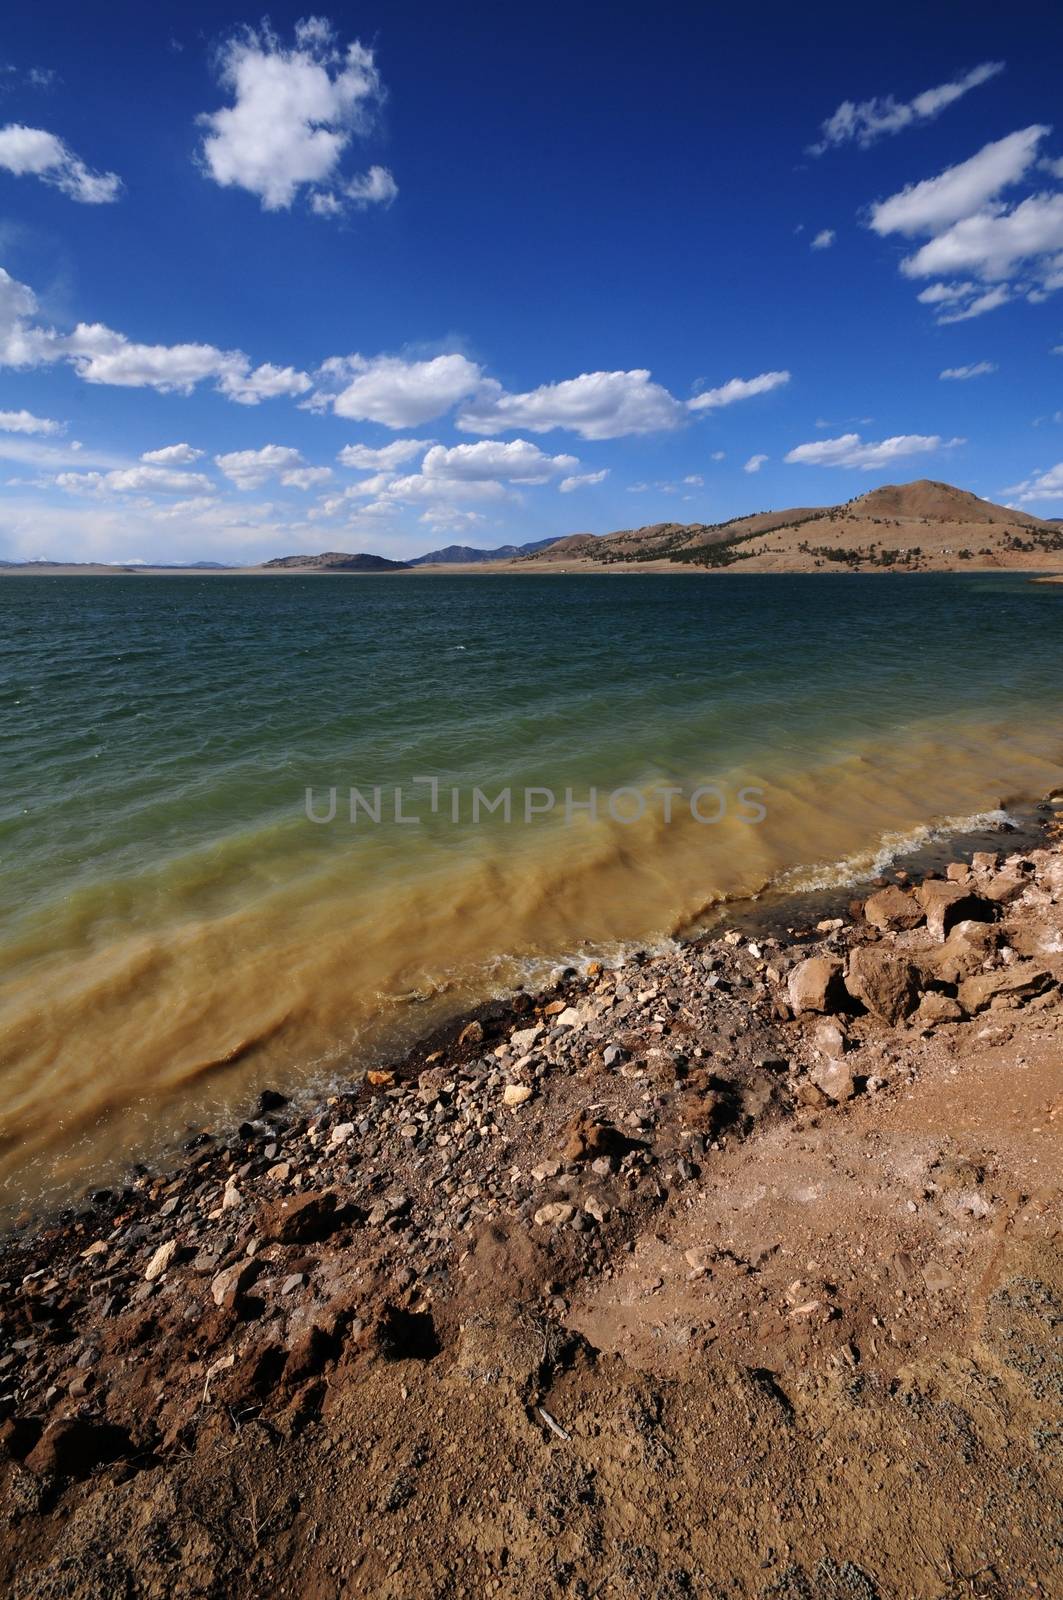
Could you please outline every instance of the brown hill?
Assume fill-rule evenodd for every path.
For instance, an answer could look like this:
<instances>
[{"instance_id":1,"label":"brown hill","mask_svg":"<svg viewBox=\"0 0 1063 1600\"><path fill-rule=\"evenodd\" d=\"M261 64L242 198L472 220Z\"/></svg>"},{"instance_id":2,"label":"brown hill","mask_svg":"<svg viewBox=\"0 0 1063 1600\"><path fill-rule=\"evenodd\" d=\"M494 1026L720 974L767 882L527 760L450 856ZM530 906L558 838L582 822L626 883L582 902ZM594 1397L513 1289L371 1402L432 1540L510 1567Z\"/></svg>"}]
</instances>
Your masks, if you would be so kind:
<instances>
[{"instance_id":1,"label":"brown hill","mask_svg":"<svg viewBox=\"0 0 1063 1600\"><path fill-rule=\"evenodd\" d=\"M295 555L272 559L262 564L262 570L294 570L320 572L375 572L407 570L409 564L366 553L324 552L316 555Z\"/></svg>"},{"instance_id":2,"label":"brown hill","mask_svg":"<svg viewBox=\"0 0 1063 1600\"><path fill-rule=\"evenodd\" d=\"M959 570L1012 568L1047 571L1063 567L1063 530L1028 513L993 504L964 489L926 479L906 484L882 486L841 505L767 511L713 525L660 523L597 537L581 535L557 541L549 550L526 559L525 565L563 564L574 570L593 570L603 566L688 565L756 571L857 570Z\"/></svg>"}]
</instances>

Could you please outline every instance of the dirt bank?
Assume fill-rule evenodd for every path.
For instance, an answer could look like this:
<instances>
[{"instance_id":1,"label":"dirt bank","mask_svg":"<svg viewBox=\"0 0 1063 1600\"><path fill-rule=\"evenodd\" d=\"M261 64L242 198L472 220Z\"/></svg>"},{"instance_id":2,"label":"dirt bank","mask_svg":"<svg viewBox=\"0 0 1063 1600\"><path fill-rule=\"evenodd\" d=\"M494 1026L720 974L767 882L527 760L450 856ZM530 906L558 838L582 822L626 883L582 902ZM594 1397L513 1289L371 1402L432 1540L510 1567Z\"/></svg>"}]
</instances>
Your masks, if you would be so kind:
<instances>
[{"instance_id":1,"label":"dirt bank","mask_svg":"<svg viewBox=\"0 0 1063 1600\"><path fill-rule=\"evenodd\" d=\"M918 886L892 883L830 925L756 942L736 932L606 972L589 965L548 994L489 1009L307 1118L272 1096L231 1136L195 1139L179 1167L94 1196L47 1228L10 1237L2 1256L0 1579L12 1596L613 1596L777 1600L928 1600L1057 1594L1061 1273L1057 1214L1063 1037L1063 851L1052 841L1004 861L983 853Z\"/></svg>"}]
</instances>

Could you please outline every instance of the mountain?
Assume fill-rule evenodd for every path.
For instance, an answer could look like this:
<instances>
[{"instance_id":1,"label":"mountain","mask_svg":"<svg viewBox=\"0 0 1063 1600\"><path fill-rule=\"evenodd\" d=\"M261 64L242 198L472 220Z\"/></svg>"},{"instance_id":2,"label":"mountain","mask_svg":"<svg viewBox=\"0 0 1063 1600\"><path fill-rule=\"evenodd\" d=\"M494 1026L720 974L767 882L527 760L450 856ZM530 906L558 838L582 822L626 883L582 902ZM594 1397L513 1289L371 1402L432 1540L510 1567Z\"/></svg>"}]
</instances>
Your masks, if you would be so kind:
<instances>
[{"instance_id":1,"label":"mountain","mask_svg":"<svg viewBox=\"0 0 1063 1600\"><path fill-rule=\"evenodd\" d=\"M262 564L260 570L296 570L328 573L357 572L361 573L407 570L409 564L366 553L325 552L315 555L294 555L273 559Z\"/></svg>"},{"instance_id":2,"label":"mountain","mask_svg":"<svg viewBox=\"0 0 1063 1600\"><path fill-rule=\"evenodd\" d=\"M679 564L721 568L737 566L746 571L873 570L957 570L1015 568L1041 571L1063 565L1063 533L1058 526L1023 511L994 504L960 488L928 479L906 484L883 486L837 506L796 508L762 512L713 525L660 523L599 536L576 535L556 541L547 550L521 560L523 565L566 570L586 570L617 565L626 569L650 562L660 566Z\"/></svg>"},{"instance_id":3,"label":"mountain","mask_svg":"<svg viewBox=\"0 0 1063 1600\"><path fill-rule=\"evenodd\" d=\"M412 567L438 564L445 565L478 563L513 560L525 555L535 554L556 543L556 538L552 537L520 545L506 545L488 550L460 545L451 545L411 559L408 564Z\"/></svg>"}]
</instances>

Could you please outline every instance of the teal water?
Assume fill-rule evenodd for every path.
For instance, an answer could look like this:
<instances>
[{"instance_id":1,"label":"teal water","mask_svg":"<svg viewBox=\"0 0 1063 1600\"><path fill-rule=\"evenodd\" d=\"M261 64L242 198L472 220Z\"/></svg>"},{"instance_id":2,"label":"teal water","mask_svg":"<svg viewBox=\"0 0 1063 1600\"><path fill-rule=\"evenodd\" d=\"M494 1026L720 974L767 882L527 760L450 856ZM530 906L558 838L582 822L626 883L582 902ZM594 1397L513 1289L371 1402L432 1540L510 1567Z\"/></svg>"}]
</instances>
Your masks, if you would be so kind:
<instances>
[{"instance_id":1,"label":"teal water","mask_svg":"<svg viewBox=\"0 0 1063 1600\"><path fill-rule=\"evenodd\" d=\"M63 1182L223 1107L259 1078L308 1081L367 1060L455 1004L580 950L671 935L719 901L833 873L858 875L911 831L1040 796L1063 779L1063 590L1008 576L692 575L631 577L21 578L0 582L0 977L0 1178L13 1192ZM650 798L640 822L562 815L566 786L576 800L630 786ZM468 817L475 788L514 791L513 819ZM349 786L385 789L380 825L346 816ZM718 784L722 820L708 826L691 818L686 796L699 783ZM523 821L522 792L551 788L559 806ZM320 810L337 788L337 819L324 827L306 819L306 788ZM737 797L746 786L762 790L763 822L746 821ZM671 823L662 819L661 785L680 788ZM439 779L440 807L432 814L419 775ZM394 786L419 823L394 820Z\"/></svg>"}]
</instances>

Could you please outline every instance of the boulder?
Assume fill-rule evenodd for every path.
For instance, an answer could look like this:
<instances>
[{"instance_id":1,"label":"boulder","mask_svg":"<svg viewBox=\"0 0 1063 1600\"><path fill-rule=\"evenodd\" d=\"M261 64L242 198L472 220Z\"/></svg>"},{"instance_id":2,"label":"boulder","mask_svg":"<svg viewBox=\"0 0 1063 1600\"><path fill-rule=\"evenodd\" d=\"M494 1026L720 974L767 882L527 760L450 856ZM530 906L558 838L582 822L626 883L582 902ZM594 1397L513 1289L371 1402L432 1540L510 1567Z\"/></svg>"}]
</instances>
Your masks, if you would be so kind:
<instances>
[{"instance_id":1,"label":"boulder","mask_svg":"<svg viewBox=\"0 0 1063 1600\"><path fill-rule=\"evenodd\" d=\"M335 1229L338 1219L336 1212L336 1195L330 1191L313 1191L299 1196L268 1203L260 1208L257 1218L257 1232L262 1241L286 1244L316 1242L325 1238Z\"/></svg>"},{"instance_id":2,"label":"boulder","mask_svg":"<svg viewBox=\"0 0 1063 1600\"><path fill-rule=\"evenodd\" d=\"M917 891L918 900L926 915L927 928L937 938L942 941L957 923L966 920L989 922L995 915L995 908L983 898L962 884L933 879L925 881Z\"/></svg>"},{"instance_id":3,"label":"boulder","mask_svg":"<svg viewBox=\"0 0 1063 1600\"><path fill-rule=\"evenodd\" d=\"M941 982L954 984L979 971L999 943L1000 935L991 923L964 921L955 926L942 946L921 956L924 966Z\"/></svg>"},{"instance_id":4,"label":"boulder","mask_svg":"<svg viewBox=\"0 0 1063 1600\"><path fill-rule=\"evenodd\" d=\"M814 956L802 960L790 972L788 982L789 1000L795 1014L811 1012L831 1013L841 1009L845 998L842 982L842 962L834 957Z\"/></svg>"},{"instance_id":5,"label":"boulder","mask_svg":"<svg viewBox=\"0 0 1063 1600\"><path fill-rule=\"evenodd\" d=\"M826 1018L815 1025L812 1036L816 1048L828 1058L839 1060L845 1053L848 1042L844 1028L836 1019Z\"/></svg>"},{"instance_id":6,"label":"boulder","mask_svg":"<svg viewBox=\"0 0 1063 1600\"><path fill-rule=\"evenodd\" d=\"M912 963L902 954L882 945L858 946L850 952L845 984L850 995L865 1006L867 1010L891 1024L896 1024L913 1011L918 1001L918 974Z\"/></svg>"},{"instance_id":7,"label":"boulder","mask_svg":"<svg viewBox=\"0 0 1063 1600\"><path fill-rule=\"evenodd\" d=\"M965 883L970 875L970 870L966 864L961 862L950 862L946 868L946 880L957 883Z\"/></svg>"},{"instance_id":8,"label":"boulder","mask_svg":"<svg viewBox=\"0 0 1063 1600\"><path fill-rule=\"evenodd\" d=\"M914 928L924 921L925 913L913 894L895 886L890 886L870 896L864 904L864 917L869 924L883 931L898 931Z\"/></svg>"},{"instance_id":9,"label":"boulder","mask_svg":"<svg viewBox=\"0 0 1063 1600\"><path fill-rule=\"evenodd\" d=\"M1004 871L993 874L981 887L981 894L988 901L995 905L1008 904L1022 894L1028 885L1028 879L1016 873Z\"/></svg>"},{"instance_id":10,"label":"boulder","mask_svg":"<svg viewBox=\"0 0 1063 1600\"><path fill-rule=\"evenodd\" d=\"M1019 961L1011 966L986 973L978 973L961 982L958 995L959 1003L970 1016L990 1006L1000 1007L1021 1005L1051 987L1055 981L1050 973L1033 961Z\"/></svg>"}]
</instances>

